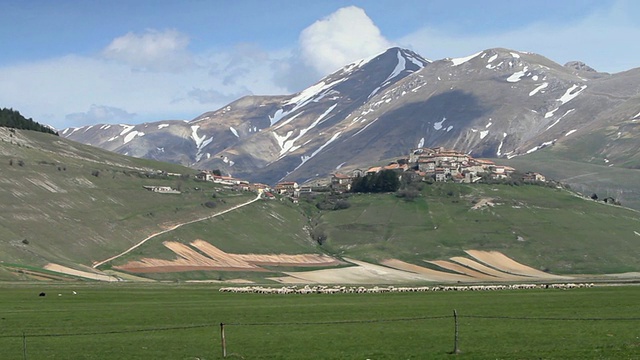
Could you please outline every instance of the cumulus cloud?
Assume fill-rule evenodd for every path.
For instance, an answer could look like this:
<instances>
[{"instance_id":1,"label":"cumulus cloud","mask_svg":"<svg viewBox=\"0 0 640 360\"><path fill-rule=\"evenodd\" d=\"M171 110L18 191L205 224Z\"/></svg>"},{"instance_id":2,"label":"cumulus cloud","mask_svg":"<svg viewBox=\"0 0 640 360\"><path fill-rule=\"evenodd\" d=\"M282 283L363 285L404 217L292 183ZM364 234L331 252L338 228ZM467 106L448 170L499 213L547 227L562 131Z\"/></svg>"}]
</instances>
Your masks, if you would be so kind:
<instances>
[{"instance_id":1,"label":"cumulus cloud","mask_svg":"<svg viewBox=\"0 0 640 360\"><path fill-rule=\"evenodd\" d=\"M342 8L325 18L316 22L303 30L299 38L300 54L301 61L310 66L321 74L326 75L350 63L382 52L392 46L392 43L383 37L379 29L367 15L363 9L353 6Z\"/></svg>"},{"instance_id":2,"label":"cumulus cloud","mask_svg":"<svg viewBox=\"0 0 640 360\"><path fill-rule=\"evenodd\" d=\"M104 58L114 60L128 64L136 70L179 72L194 65L192 57L187 49L189 42L189 37L181 32L172 29L161 31L150 29L141 34L138 34L130 32L113 40L101 53Z\"/></svg>"},{"instance_id":3,"label":"cumulus cloud","mask_svg":"<svg viewBox=\"0 0 640 360\"><path fill-rule=\"evenodd\" d=\"M66 117L66 119L80 125L99 123L126 122L135 118L136 114L130 113L122 109L114 107L92 104L88 111L69 114Z\"/></svg>"}]
</instances>

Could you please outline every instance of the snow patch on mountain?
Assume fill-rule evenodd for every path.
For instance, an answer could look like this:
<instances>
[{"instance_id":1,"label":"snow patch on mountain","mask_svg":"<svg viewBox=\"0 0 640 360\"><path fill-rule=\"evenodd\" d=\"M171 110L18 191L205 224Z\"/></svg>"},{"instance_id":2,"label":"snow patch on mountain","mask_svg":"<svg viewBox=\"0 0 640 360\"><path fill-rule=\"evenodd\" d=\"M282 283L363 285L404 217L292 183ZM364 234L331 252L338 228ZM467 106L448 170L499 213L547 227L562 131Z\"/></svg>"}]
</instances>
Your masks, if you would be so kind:
<instances>
[{"instance_id":1,"label":"snow patch on mountain","mask_svg":"<svg viewBox=\"0 0 640 360\"><path fill-rule=\"evenodd\" d=\"M512 57L516 58L520 58L520 55L516 53L512 52L509 53L513 56Z\"/></svg>"},{"instance_id":2,"label":"snow patch on mountain","mask_svg":"<svg viewBox=\"0 0 640 360\"><path fill-rule=\"evenodd\" d=\"M496 155L499 157L502 155L501 152L504 142L504 140L507 136L508 135L505 131L503 134L503 138L502 138L498 147Z\"/></svg>"},{"instance_id":3,"label":"snow patch on mountain","mask_svg":"<svg viewBox=\"0 0 640 360\"><path fill-rule=\"evenodd\" d=\"M159 124L158 127L158 129L161 129L167 127L171 126L168 124Z\"/></svg>"},{"instance_id":4,"label":"snow patch on mountain","mask_svg":"<svg viewBox=\"0 0 640 360\"><path fill-rule=\"evenodd\" d=\"M238 139L239 137L239 135L236 129L232 127L229 127L229 129Z\"/></svg>"},{"instance_id":5,"label":"snow patch on mountain","mask_svg":"<svg viewBox=\"0 0 640 360\"><path fill-rule=\"evenodd\" d=\"M312 101L318 101L324 96L323 92L340 83L347 80L348 76L329 83L322 81L304 90L289 100L283 103L283 108L289 105L295 105L291 110L286 111L281 108L276 111L273 116L269 116L270 124L272 126L277 123L286 116L298 110Z\"/></svg>"},{"instance_id":6,"label":"snow patch on mountain","mask_svg":"<svg viewBox=\"0 0 640 360\"><path fill-rule=\"evenodd\" d=\"M495 54L488 59L488 63L490 63L494 61L498 58L498 54Z\"/></svg>"},{"instance_id":7,"label":"snow patch on mountain","mask_svg":"<svg viewBox=\"0 0 640 360\"><path fill-rule=\"evenodd\" d=\"M281 148L280 157L284 156L288 152L292 152L298 149L301 146L294 146L296 142L301 138L309 131L314 128L328 115L334 110L337 105L337 102L328 109L321 115L308 127L299 131L298 135L292 140L288 140L289 136L294 132L288 132L285 138L279 137L274 131L274 135L279 144Z\"/></svg>"},{"instance_id":8,"label":"snow patch on mountain","mask_svg":"<svg viewBox=\"0 0 640 360\"><path fill-rule=\"evenodd\" d=\"M458 66L469 61L482 53L482 51L477 53L476 53L469 56L460 58L455 58L449 60L453 63L452 66Z\"/></svg>"},{"instance_id":9,"label":"snow patch on mountain","mask_svg":"<svg viewBox=\"0 0 640 360\"><path fill-rule=\"evenodd\" d=\"M305 113L304 112L303 110L295 115L289 118L283 122L277 125L279 126L275 127L275 130L277 130L286 125L295 119L299 116Z\"/></svg>"},{"instance_id":10,"label":"snow patch on mountain","mask_svg":"<svg viewBox=\"0 0 640 360\"><path fill-rule=\"evenodd\" d=\"M632 118L632 119L636 119L640 117L640 112L633 117Z\"/></svg>"},{"instance_id":11,"label":"snow patch on mountain","mask_svg":"<svg viewBox=\"0 0 640 360\"><path fill-rule=\"evenodd\" d=\"M552 128L554 126L559 123L561 119L562 119L570 113L576 110L574 109L570 109L561 116L553 123L546 128L546 130L548 130Z\"/></svg>"},{"instance_id":12,"label":"snow patch on mountain","mask_svg":"<svg viewBox=\"0 0 640 360\"><path fill-rule=\"evenodd\" d=\"M523 76L525 76L526 72L528 71L528 67L526 66L523 68L524 69L513 74L508 78L507 77L507 82L516 82L520 81Z\"/></svg>"},{"instance_id":13,"label":"snow patch on mountain","mask_svg":"<svg viewBox=\"0 0 640 360\"><path fill-rule=\"evenodd\" d=\"M424 147L425 139L423 136L418 143L417 148L422 148Z\"/></svg>"},{"instance_id":14,"label":"snow patch on mountain","mask_svg":"<svg viewBox=\"0 0 640 360\"><path fill-rule=\"evenodd\" d=\"M145 135L145 133L143 132L135 131L131 131L125 136L124 140L124 144L126 144L132 140L137 136L141 137Z\"/></svg>"},{"instance_id":15,"label":"snow patch on mountain","mask_svg":"<svg viewBox=\"0 0 640 360\"><path fill-rule=\"evenodd\" d=\"M539 91L548 87L548 83L546 82L544 82L529 93L529 96L532 96L539 92Z\"/></svg>"},{"instance_id":16,"label":"snow patch on mountain","mask_svg":"<svg viewBox=\"0 0 640 360\"><path fill-rule=\"evenodd\" d=\"M434 123L434 125L433 126L435 130L441 130L443 126L441 125L446 121L446 117L442 117L444 118L439 122Z\"/></svg>"},{"instance_id":17,"label":"snow patch on mountain","mask_svg":"<svg viewBox=\"0 0 640 360\"><path fill-rule=\"evenodd\" d=\"M104 124L106 125L102 125L100 128L100 130L105 130L110 128L112 126L109 124Z\"/></svg>"},{"instance_id":18,"label":"snow patch on mountain","mask_svg":"<svg viewBox=\"0 0 640 360\"><path fill-rule=\"evenodd\" d=\"M330 138L327 142L322 145L317 149L309 156L301 156L301 158L302 162L294 169L294 171L301 167L303 165L309 160L314 157L319 153L326 147L340 137L340 136L342 132L340 131L339 131Z\"/></svg>"},{"instance_id":19,"label":"snow patch on mountain","mask_svg":"<svg viewBox=\"0 0 640 360\"><path fill-rule=\"evenodd\" d=\"M576 132L577 130L578 129L574 129L569 131L564 135L565 137L570 135Z\"/></svg>"},{"instance_id":20,"label":"snow patch on mountain","mask_svg":"<svg viewBox=\"0 0 640 360\"><path fill-rule=\"evenodd\" d=\"M583 90L587 88L587 84L580 87L580 90L575 91L578 87L579 86L574 84L568 89L566 91L561 98L556 101L558 101L562 102L561 103L558 107L553 110L550 111L545 114L545 118L548 118L553 116L554 114L559 108L561 106L572 100L580 94Z\"/></svg>"},{"instance_id":21,"label":"snow patch on mountain","mask_svg":"<svg viewBox=\"0 0 640 360\"><path fill-rule=\"evenodd\" d=\"M560 101L562 106L563 105L570 101L579 95L583 90L587 88L587 84L580 87L580 90L574 92L578 87L579 86L574 84L571 88L568 89L565 93L558 101Z\"/></svg>"},{"instance_id":22,"label":"snow patch on mountain","mask_svg":"<svg viewBox=\"0 0 640 360\"><path fill-rule=\"evenodd\" d=\"M288 131L286 135L282 136L279 136L275 131L271 133L274 135L274 136L281 150L280 153L281 157L286 151L284 145L287 140L293 133L293 131Z\"/></svg>"},{"instance_id":23,"label":"snow patch on mountain","mask_svg":"<svg viewBox=\"0 0 640 360\"><path fill-rule=\"evenodd\" d=\"M406 61L402 54L400 50L398 50L397 53L397 58L398 62L396 66L392 72L383 82L383 84L387 83L389 81L399 75L400 73L406 69Z\"/></svg>"},{"instance_id":24,"label":"snow patch on mountain","mask_svg":"<svg viewBox=\"0 0 640 360\"><path fill-rule=\"evenodd\" d=\"M192 125L191 128L192 132L191 137L194 141L195 143L197 148L200 149L203 143L206 138L206 134L202 136L198 136L198 129L201 127L198 125Z\"/></svg>"},{"instance_id":25,"label":"snow patch on mountain","mask_svg":"<svg viewBox=\"0 0 640 360\"><path fill-rule=\"evenodd\" d=\"M134 128L134 126L123 124L119 124L120 126L124 128L119 135L122 136L126 134Z\"/></svg>"},{"instance_id":26,"label":"snow patch on mountain","mask_svg":"<svg viewBox=\"0 0 640 360\"><path fill-rule=\"evenodd\" d=\"M418 67L418 69L421 69L425 67L424 63L412 56L408 55L406 55L406 59L407 59Z\"/></svg>"},{"instance_id":27,"label":"snow patch on mountain","mask_svg":"<svg viewBox=\"0 0 640 360\"><path fill-rule=\"evenodd\" d=\"M371 125L376 122L379 118L376 118L370 122L363 127L353 135L350 137L353 137L361 133L365 130Z\"/></svg>"},{"instance_id":28,"label":"snow patch on mountain","mask_svg":"<svg viewBox=\"0 0 640 360\"><path fill-rule=\"evenodd\" d=\"M489 134L489 131L487 130L482 130L484 131L480 131L480 138L483 139Z\"/></svg>"}]
</instances>

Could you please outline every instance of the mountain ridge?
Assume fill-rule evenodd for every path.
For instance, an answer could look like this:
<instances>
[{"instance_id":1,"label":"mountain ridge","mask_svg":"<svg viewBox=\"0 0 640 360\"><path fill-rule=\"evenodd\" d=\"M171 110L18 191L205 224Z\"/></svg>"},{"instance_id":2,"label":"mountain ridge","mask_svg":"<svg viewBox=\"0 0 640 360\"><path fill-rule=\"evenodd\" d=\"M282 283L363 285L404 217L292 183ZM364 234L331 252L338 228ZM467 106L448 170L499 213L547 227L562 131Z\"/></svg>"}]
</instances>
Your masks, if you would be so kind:
<instances>
[{"instance_id":1,"label":"mountain ridge","mask_svg":"<svg viewBox=\"0 0 640 360\"><path fill-rule=\"evenodd\" d=\"M562 66L540 55L501 48L483 50L468 57L430 61L406 49L392 48L377 56L347 65L299 93L279 96L245 96L217 110L205 113L190 121L179 123L156 122L136 125L121 125L121 132L107 137L88 127L62 130L62 136L125 154L174 162L200 169L220 169L235 176L273 184L280 180L313 181L345 166L358 167L402 154L418 145L456 148L479 157L510 157L521 156L613 126L623 127L632 133L638 129L633 122L627 124L640 109L638 102L640 68L614 74L599 73L578 62ZM607 136L607 142L593 152L609 152L608 157L630 157L628 167L633 167L636 161L631 153L637 143L618 145L615 134Z\"/></svg>"}]
</instances>

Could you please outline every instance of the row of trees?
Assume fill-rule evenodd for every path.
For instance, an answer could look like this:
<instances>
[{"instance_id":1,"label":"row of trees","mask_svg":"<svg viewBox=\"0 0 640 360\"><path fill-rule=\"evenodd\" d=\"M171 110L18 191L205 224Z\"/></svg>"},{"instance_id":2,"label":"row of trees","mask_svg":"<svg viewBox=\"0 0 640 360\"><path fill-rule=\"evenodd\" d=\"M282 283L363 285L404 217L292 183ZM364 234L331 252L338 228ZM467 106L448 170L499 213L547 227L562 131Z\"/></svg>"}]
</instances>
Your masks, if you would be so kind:
<instances>
[{"instance_id":1,"label":"row of trees","mask_svg":"<svg viewBox=\"0 0 640 360\"><path fill-rule=\"evenodd\" d=\"M34 121L30 118L28 119L21 115L19 112L12 109L2 108L0 111L0 126L5 127L26 130L31 130L53 134L58 136L57 132L50 128Z\"/></svg>"},{"instance_id":2,"label":"row of trees","mask_svg":"<svg viewBox=\"0 0 640 360\"><path fill-rule=\"evenodd\" d=\"M400 187L401 183L396 172L392 170L384 170L375 174L369 174L363 177L360 177L353 179L351 191L355 193L370 193L393 192L397 191Z\"/></svg>"}]
</instances>

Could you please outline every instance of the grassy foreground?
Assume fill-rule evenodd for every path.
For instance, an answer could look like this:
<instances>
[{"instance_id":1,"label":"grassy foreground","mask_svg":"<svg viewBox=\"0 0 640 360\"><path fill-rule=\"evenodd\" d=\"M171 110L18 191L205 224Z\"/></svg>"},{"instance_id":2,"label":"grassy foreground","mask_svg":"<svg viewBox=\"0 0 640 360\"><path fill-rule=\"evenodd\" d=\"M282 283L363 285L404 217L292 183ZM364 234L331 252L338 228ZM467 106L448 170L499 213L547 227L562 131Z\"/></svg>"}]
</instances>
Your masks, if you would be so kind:
<instances>
[{"instance_id":1,"label":"grassy foreground","mask_svg":"<svg viewBox=\"0 0 640 360\"><path fill-rule=\"evenodd\" d=\"M297 295L275 296L271 295L219 293L216 286L207 285L131 284L12 284L0 286L0 348L4 359L222 359L219 323L224 321L228 358L243 359L425 359L429 358L506 359L635 359L640 351L640 309L637 304L640 287L632 286L566 290L529 290L492 292L408 293L380 294ZM454 331L453 308L459 312L460 354L456 356L448 354L453 348ZM45 298L37 295L42 291L46 293Z\"/></svg>"}]
</instances>

